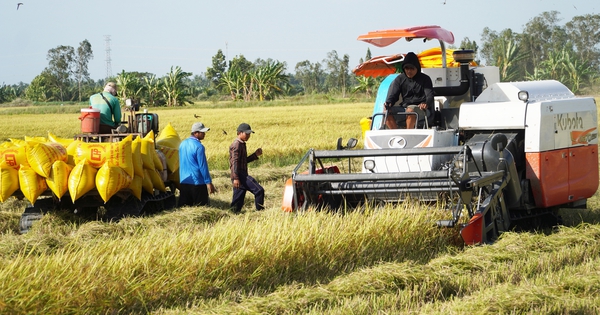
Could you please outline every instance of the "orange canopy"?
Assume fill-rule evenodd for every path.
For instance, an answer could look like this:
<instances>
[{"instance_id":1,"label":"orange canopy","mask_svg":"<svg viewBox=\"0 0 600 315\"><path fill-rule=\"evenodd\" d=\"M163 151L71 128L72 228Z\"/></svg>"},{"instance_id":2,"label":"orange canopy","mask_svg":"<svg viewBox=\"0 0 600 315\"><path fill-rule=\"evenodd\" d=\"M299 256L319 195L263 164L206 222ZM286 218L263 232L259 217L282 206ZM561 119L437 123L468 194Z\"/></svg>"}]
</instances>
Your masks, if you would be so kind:
<instances>
[{"instance_id":1,"label":"orange canopy","mask_svg":"<svg viewBox=\"0 0 600 315\"><path fill-rule=\"evenodd\" d=\"M405 54L395 54L397 55L373 57L369 60L362 63L352 70L355 75L360 75L368 77L373 77L386 76L398 72L397 69L400 69L400 65L401 61L403 61Z\"/></svg>"},{"instance_id":2,"label":"orange canopy","mask_svg":"<svg viewBox=\"0 0 600 315\"><path fill-rule=\"evenodd\" d=\"M453 33L436 25L430 25L428 26L420 26L401 29L382 30L370 32L359 36L358 40L364 41L372 44L378 47L385 47L395 42L399 39L404 38L408 41L419 38L428 39L436 39L450 44L454 44L454 37Z\"/></svg>"}]
</instances>

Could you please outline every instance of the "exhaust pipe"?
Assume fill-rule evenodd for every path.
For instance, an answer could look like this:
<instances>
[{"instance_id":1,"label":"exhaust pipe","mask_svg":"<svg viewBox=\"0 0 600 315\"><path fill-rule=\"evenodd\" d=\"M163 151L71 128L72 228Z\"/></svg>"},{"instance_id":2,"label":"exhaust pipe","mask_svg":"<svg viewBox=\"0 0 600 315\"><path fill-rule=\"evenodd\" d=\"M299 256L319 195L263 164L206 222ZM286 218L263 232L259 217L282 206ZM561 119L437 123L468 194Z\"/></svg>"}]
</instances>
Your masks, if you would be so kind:
<instances>
[{"instance_id":1,"label":"exhaust pipe","mask_svg":"<svg viewBox=\"0 0 600 315\"><path fill-rule=\"evenodd\" d=\"M458 50L453 52L453 57L456 61L460 62L460 68L461 78L459 86L443 87L434 87L434 96L459 96L464 94L468 92L471 86L471 79L469 67L469 63L474 60L474 52L471 50Z\"/></svg>"}]
</instances>

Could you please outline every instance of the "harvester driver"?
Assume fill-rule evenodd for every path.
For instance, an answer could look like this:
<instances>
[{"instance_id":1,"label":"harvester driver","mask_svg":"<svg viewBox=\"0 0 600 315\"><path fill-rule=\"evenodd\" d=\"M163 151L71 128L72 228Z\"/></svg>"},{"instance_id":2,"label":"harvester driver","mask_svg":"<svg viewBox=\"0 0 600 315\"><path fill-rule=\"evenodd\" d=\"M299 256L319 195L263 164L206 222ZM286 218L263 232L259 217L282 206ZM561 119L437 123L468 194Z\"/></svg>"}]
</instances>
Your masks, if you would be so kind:
<instances>
[{"instance_id":1,"label":"harvester driver","mask_svg":"<svg viewBox=\"0 0 600 315\"><path fill-rule=\"evenodd\" d=\"M119 101L117 97L117 85L113 82L108 82L104 88L103 92L95 94L90 97L90 106L100 110L100 119L99 134L109 134L121 124L121 110Z\"/></svg>"},{"instance_id":2,"label":"harvester driver","mask_svg":"<svg viewBox=\"0 0 600 315\"><path fill-rule=\"evenodd\" d=\"M384 106L388 114L386 120L386 125L388 129L398 129L396 120L393 114L403 110L404 108L407 113L416 113L418 117L427 119L427 109L432 110L434 103L434 96L432 80L428 75L421 72L421 68L419 60L416 54L409 52L404 58L402 65L403 73L397 76L391 84ZM417 116L410 114L406 116L406 129L414 129L417 122ZM392 109L393 105L398 101L400 96L403 96L398 108Z\"/></svg>"}]
</instances>

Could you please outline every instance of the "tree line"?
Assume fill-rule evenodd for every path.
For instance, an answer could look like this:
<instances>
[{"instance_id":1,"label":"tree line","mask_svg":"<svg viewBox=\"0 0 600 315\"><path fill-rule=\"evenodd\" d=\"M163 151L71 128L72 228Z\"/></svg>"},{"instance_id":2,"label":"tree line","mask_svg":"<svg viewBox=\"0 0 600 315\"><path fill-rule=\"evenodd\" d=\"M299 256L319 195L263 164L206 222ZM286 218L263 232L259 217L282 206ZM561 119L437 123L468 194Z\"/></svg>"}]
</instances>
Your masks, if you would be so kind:
<instances>
[{"instance_id":1,"label":"tree line","mask_svg":"<svg viewBox=\"0 0 600 315\"><path fill-rule=\"evenodd\" d=\"M19 98L37 102L60 101L82 101L101 90L106 81L115 81L119 86L119 95L122 99L132 98L147 106L179 106L202 100L266 101L288 96L319 94L339 95L344 98L353 93L359 93L370 97L382 80L352 75L349 55L340 56L334 49L320 62L302 61L296 64L293 73L288 73L287 63L272 59L249 61L241 54L228 61L222 51L218 50L206 72L195 75L184 71L178 66L171 67L170 72L160 77L151 73L122 71L114 77L93 81L88 74L88 63L93 57L92 45L84 39L77 49L69 46L59 46L49 50L47 56L48 66L28 84L0 85L0 103L10 102ZM558 11L549 11L535 17L525 24L522 34L507 28L498 32L485 27L482 32L480 44L467 38L463 39L457 48L473 49L477 54L480 64L499 67L501 81L512 81L554 79L566 84L575 94L594 93L600 78L600 14L590 14L577 16L561 26ZM372 57L368 48L365 57L359 59L359 64Z\"/></svg>"},{"instance_id":2,"label":"tree line","mask_svg":"<svg viewBox=\"0 0 600 315\"><path fill-rule=\"evenodd\" d=\"M559 11L548 11L535 17L525 24L523 32L518 33L508 29L497 32L485 27L482 33L482 42L481 49L467 40L464 44L476 49L488 65L498 66L500 70L500 77L502 81L542 80L553 79L562 82L576 94L596 92L600 76L600 14L589 14L575 17L564 25L560 24Z\"/></svg>"}]
</instances>

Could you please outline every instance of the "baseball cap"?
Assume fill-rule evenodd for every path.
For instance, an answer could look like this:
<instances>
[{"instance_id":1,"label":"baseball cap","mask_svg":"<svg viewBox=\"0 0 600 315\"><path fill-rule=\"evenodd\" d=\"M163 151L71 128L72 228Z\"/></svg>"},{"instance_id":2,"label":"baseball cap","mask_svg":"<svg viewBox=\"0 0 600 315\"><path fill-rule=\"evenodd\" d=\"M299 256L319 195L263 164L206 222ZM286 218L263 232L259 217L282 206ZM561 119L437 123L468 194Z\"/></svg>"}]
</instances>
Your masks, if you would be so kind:
<instances>
[{"instance_id":1,"label":"baseball cap","mask_svg":"<svg viewBox=\"0 0 600 315\"><path fill-rule=\"evenodd\" d=\"M193 124L191 129L191 133L198 132L204 132L204 133L210 130L211 129L207 127L201 122L197 122Z\"/></svg>"},{"instance_id":2,"label":"baseball cap","mask_svg":"<svg viewBox=\"0 0 600 315\"><path fill-rule=\"evenodd\" d=\"M250 133L254 133L253 129L252 131L250 125L246 123L243 123L239 125L237 129L237 132L243 132L248 134Z\"/></svg>"}]
</instances>

